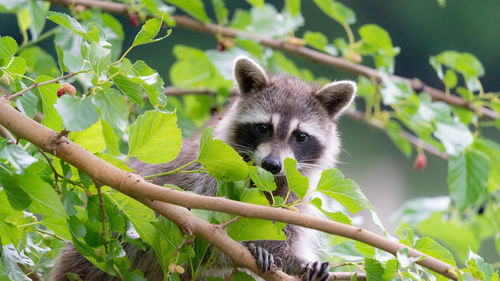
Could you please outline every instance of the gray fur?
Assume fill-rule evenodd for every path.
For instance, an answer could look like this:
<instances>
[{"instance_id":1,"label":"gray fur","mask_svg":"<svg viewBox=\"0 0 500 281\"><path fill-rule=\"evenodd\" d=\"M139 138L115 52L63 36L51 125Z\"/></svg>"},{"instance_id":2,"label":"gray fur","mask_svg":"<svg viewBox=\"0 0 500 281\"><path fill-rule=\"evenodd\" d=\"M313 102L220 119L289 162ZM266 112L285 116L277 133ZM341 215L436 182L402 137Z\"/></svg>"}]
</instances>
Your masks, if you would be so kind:
<instances>
[{"instance_id":1,"label":"gray fur","mask_svg":"<svg viewBox=\"0 0 500 281\"><path fill-rule=\"evenodd\" d=\"M288 146L293 130L301 130L318 139L321 150L316 158L297 163L302 174L309 177L311 186L315 186L323 169L334 167L339 149L339 141L332 115L336 117L350 104L354 96L355 83L345 81L330 84L322 88L318 85L305 83L298 79L286 76L266 74L257 64L246 58L241 58L236 61L234 70L239 92L232 99L224 112L213 117L207 124L214 127L214 137L225 141L241 154L249 154L256 164L269 153L279 154L282 162L285 156L297 158ZM299 274L301 269L310 262L316 261L320 256L322 247L316 231L288 224L284 230L287 237L286 241L260 241L242 242L246 247L251 243L266 250L273 255L275 260L280 259L284 271L290 274ZM93 266L71 246L63 251L51 280L56 281L66 280L63 272L74 272L80 274L83 280L97 280L114 281L119 279L108 276ZM152 178L153 182L158 185L173 184L185 190L208 196L215 196L217 192L217 182L208 174L196 174L173 174ZM129 164L143 176L150 175L172 170L197 158L199 147L199 135L184 142L178 157L169 163L154 165L133 161ZM272 139L259 145L255 150L250 151L237 143L235 134L237 126L251 122L269 122L275 125ZM145 252L126 244L126 251L131 260L132 266L143 270L147 279L151 281L164 280L160 267L151 249ZM207 274L222 276L232 268L230 261L225 255L221 254L219 260L209 269ZM285 197L288 191L285 177L281 174L277 174L276 181L278 188L273 194ZM314 206L300 205L299 210L304 213L316 214ZM292 193L287 202L297 201L296 195ZM193 164L189 169L198 169L200 164Z\"/></svg>"}]
</instances>

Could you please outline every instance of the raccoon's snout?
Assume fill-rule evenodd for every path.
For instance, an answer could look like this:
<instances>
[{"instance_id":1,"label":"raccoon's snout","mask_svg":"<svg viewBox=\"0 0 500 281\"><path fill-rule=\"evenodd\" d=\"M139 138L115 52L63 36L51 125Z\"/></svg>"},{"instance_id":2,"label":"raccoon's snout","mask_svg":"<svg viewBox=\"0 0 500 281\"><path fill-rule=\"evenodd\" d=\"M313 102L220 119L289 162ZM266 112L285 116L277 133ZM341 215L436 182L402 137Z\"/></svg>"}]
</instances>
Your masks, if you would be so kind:
<instances>
[{"instance_id":1,"label":"raccoon's snout","mask_svg":"<svg viewBox=\"0 0 500 281\"><path fill-rule=\"evenodd\" d=\"M277 174L281 171L282 167L281 166L281 162L279 158L275 156L269 155L262 160L262 167L273 174Z\"/></svg>"}]
</instances>

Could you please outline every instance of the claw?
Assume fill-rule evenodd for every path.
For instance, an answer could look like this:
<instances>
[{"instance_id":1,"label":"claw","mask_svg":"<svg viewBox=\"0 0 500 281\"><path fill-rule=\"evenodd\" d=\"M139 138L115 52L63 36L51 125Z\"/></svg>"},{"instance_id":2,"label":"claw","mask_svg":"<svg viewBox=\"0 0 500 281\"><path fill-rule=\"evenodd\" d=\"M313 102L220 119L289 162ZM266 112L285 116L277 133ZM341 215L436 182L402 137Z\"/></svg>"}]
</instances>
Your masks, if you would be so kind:
<instances>
[{"instance_id":1,"label":"claw","mask_svg":"<svg viewBox=\"0 0 500 281\"><path fill-rule=\"evenodd\" d=\"M274 264L274 258L272 254L270 254L267 250L260 247L256 247L252 242L248 247L249 250L256 260L257 266L264 272L270 271L272 268Z\"/></svg>"},{"instance_id":2,"label":"claw","mask_svg":"<svg viewBox=\"0 0 500 281\"><path fill-rule=\"evenodd\" d=\"M303 281L324 281L328 280L329 276L329 271L330 263L328 262L321 262L315 261L317 262L309 262L301 265L301 269L300 273L302 276Z\"/></svg>"}]
</instances>

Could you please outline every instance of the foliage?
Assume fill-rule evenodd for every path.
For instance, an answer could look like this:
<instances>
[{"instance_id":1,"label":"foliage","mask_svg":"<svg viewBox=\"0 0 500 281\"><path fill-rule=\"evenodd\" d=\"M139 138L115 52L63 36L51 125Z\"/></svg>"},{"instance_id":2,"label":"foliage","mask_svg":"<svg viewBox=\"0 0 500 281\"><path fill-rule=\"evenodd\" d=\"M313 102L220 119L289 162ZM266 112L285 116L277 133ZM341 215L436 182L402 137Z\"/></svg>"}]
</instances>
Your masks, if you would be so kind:
<instances>
[{"instance_id":1,"label":"foliage","mask_svg":"<svg viewBox=\"0 0 500 281\"><path fill-rule=\"evenodd\" d=\"M9 92L16 93L36 83L52 80L69 72L77 74L63 81L77 87L76 95L57 96L60 85L52 83L34 88L15 99L12 104L31 119L38 112L43 113L42 124L57 131L70 130L69 138L97 156L123 169L128 169L123 159L134 157L149 163L167 162L177 157L181 143L181 128L185 133L205 123L212 109L224 105L232 85L231 69L235 56L248 55L271 70L290 74L305 80L326 81L308 70L299 68L280 51L270 49L249 38L217 38L223 49L202 51L195 46L177 45L174 50L176 61L171 67L169 79L173 86L184 89L203 87L218 92L216 98L188 95L182 98L167 98L163 95L164 79L144 61L131 62L127 55L132 48L165 39L172 32L163 28L165 20L172 27L174 6L204 22L210 22L208 9L201 0L179 1L137 1L130 9L146 20L125 53L121 49L124 35L121 24L114 16L94 8L71 7L69 13L54 12L47 2L30 0L0 1L0 12L16 13L23 41L20 45L9 35L0 37L0 73L3 85ZM248 10L238 9L230 20L223 0L211 0L217 22L236 29L307 45L322 52L359 63L369 56L382 77L381 83L362 77L358 78L359 93L364 103L366 120L379 122L398 148L409 157L413 151L412 144L402 135L407 131L449 155L449 197L418 199L406 203L399 212L400 227L398 234L402 243L456 266L463 269L459 280L499 280L496 271L475 254L484 240L494 238L500 250L499 192L500 182L500 145L482 135L483 124L478 113L431 99L427 93L418 94L405 82L390 80L399 48L394 46L388 32L374 24L364 24L355 35L351 27L356 21L355 12L340 2L332 0L315 0L316 7L345 28L347 39L313 31L304 31L303 40L292 35L304 22L298 0L287 0L283 12L262 1L247 1L253 6ZM64 242L70 240L83 255L102 270L127 280L143 280L141 272L131 270L119 236L125 241L144 249L148 245L153 248L170 280L178 280L178 270L171 270L171 265L188 265L196 277L204 270L203 257L212 250L205 241L192 236L193 243L183 243L183 235L177 226L135 201L106 187L99 189L103 196L100 200L97 187L87 175L56 157L49 158L32 144L20 139L19 144L9 144L7 139L0 139L0 232L1 251L0 279L30 280L18 265L29 268L45 278ZM299 204L311 204L332 220L352 224L351 216L363 209L374 211L357 184L334 169L324 170L316 187L308 191L309 180L297 171L297 163L290 159L285 160L285 169L290 188L300 199L288 205L286 198L268 195L277 187L271 174L263 169L247 164L228 144L214 138L210 127L202 132L199 156L195 161L204 167L194 172L209 173L219 182L219 196L255 204L294 209ZM396 257L354 240L331 237L331 261L344 260L349 268L362 268L369 280L438 279L444 278L421 267L401 248ZM473 54L445 51L429 59L448 94L453 90L472 105L489 107L500 114L500 101L497 94L485 92L479 79L486 72ZM259 219L243 218L227 227L228 234L237 241L263 239L284 240L283 224ZM36 46L39 40L57 32L54 39L56 57ZM197 211L197 215L213 223L222 223L231 219L231 215ZM338 209L330 210L323 203L325 196L338 201ZM252 279L247 275L238 271L233 280ZM47 19L58 25L49 31L45 27ZM442 242L455 254L456 258L436 241ZM186 172L187 165L169 172ZM247 188L251 178L256 188ZM422 147L416 146L417 153L422 153ZM418 238L414 231L427 236ZM498 119L493 125L500 128Z\"/></svg>"}]
</instances>

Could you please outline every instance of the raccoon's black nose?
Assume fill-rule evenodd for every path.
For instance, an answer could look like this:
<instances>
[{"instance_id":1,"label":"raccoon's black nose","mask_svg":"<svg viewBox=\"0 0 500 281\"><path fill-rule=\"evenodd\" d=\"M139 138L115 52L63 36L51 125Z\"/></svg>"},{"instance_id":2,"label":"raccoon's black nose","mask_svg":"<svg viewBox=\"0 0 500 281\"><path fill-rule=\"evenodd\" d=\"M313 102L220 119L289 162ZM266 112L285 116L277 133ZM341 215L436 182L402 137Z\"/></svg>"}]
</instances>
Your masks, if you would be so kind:
<instances>
[{"instance_id":1,"label":"raccoon's black nose","mask_svg":"<svg viewBox=\"0 0 500 281\"><path fill-rule=\"evenodd\" d=\"M279 158L272 156L266 156L262 161L262 167L268 171L274 174L278 174L281 170L281 162Z\"/></svg>"}]
</instances>

